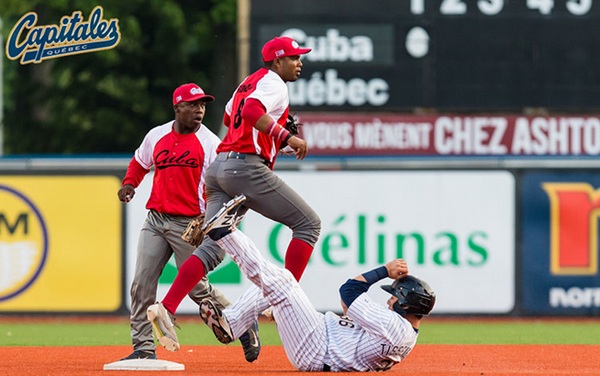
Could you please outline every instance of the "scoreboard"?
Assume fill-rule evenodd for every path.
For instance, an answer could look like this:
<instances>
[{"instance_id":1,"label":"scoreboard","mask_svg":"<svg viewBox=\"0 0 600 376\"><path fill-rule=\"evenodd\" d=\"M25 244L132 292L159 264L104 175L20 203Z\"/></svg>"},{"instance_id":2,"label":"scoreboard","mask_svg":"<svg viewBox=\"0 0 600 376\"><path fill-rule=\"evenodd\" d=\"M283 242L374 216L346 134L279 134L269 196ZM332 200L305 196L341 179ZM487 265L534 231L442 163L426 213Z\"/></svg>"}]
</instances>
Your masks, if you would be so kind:
<instances>
[{"instance_id":1,"label":"scoreboard","mask_svg":"<svg viewBox=\"0 0 600 376\"><path fill-rule=\"evenodd\" d=\"M600 4L592 0L354 0L336 1L326 0L284 1L251 0L251 59L254 69L261 64L260 51L263 43L274 36L284 34L293 37L303 46L314 49L303 58L304 65L301 78L290 86L291 106L300 111L409 111L420 108L442 111L521 112L529 108L580 112L597 111L600 103Z\"/></svg>"}]
</instances>

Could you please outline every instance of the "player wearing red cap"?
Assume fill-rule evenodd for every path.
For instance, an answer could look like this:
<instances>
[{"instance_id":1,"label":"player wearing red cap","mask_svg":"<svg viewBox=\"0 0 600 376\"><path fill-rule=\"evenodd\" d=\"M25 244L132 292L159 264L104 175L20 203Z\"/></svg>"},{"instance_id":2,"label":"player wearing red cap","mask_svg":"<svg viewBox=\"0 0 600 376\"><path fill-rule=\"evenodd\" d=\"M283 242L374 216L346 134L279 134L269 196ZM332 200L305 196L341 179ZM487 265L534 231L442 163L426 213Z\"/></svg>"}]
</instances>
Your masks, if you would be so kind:
<instances>
[{"instance_id":1,"label":"player wearing red cap","mask_svg":"<svg viewBox=\"0 0 600 376\"><path fill-rule=\"evenodd\" d=\"M319 236L321 225L320 218L304 199L272 171L277 154L284 145L291 147L297 159L304 159L308 151L306 141L289 133L284 127L289 111L289 96L286 82L297 81L302 68L301 56L311 51L307 48L301 48L296 41L287 37L275 37L264 44L262 51L264 66L245 78L226 105L224 119L227 133L217 149L218 155L206 172L206 184L208 196L206 218L210 218L226 203L236 195L244 194L247 199L243 208L244 212L251 209L266 217L283 224L292 230L292 238L285 253L285 266L297 280L301 278ZM164 299L158 305L173 313L190 289L206 274L199 260L200 255L197 250L181 267L177 277ZM259 304L263 310L270 306L264 298ZM177 343L177 338L169 331L166 336L172 336L171 340Z\"/></svg>"},{"instance_id":2,"label":"player wearing red cap","mask_svg":"<svg viewBox=\"0 0 600 376\"><path fill-rule=\"evenodd\" d=\"M151 193L146 207L149 211L139 237L136 264L131 290L131 315L130 319L133 353L123 359L156 359L155 347L151 324L147 319L146 308L156 301L156 292L159 278L170 257L174 255L177 268L191 255L195 248L181 239L181 234L190 220L200 215L206 210L204 183L204 174L208 166L215 158L220 139L202 124L207 102L214 101L214 97L205 93L198 85L190 83L179 86L173 93L173 104L175 119L150 130L147 134L131 160L117 197L126 204L134 197L136 189L153 166L155 170ZM189 296L198 304L205 298L215 299L221 307L230 303L220 292L211 286L205 277L189 290ZM206 241L205 247L211 247L220 258L204 256L201 260L210 271L222 260L224 253L215 243Z\"/></svg>"}]
</instances>

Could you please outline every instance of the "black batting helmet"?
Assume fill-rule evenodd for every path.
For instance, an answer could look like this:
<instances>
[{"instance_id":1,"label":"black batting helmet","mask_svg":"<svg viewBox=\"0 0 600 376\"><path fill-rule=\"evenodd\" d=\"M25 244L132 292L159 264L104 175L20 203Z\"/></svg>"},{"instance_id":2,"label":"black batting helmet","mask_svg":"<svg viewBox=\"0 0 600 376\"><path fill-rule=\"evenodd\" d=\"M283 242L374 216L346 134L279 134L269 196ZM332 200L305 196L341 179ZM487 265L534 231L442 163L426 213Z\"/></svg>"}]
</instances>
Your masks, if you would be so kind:
<instances>
[{"instance_id":1,"label":"black batting helmet","mask_svg":"<svg viewBox=\"0 0 600 376\"><path fill-rule=\"evenodd\" d=\"M390 285L380 286L384 290L399 299L393 304L393 309L401 315L407 314L426 315L430 313L434 306L436 298L435 293L426 282L416 277L409 275L396 280Z\"/></svg>"}]
</instances>

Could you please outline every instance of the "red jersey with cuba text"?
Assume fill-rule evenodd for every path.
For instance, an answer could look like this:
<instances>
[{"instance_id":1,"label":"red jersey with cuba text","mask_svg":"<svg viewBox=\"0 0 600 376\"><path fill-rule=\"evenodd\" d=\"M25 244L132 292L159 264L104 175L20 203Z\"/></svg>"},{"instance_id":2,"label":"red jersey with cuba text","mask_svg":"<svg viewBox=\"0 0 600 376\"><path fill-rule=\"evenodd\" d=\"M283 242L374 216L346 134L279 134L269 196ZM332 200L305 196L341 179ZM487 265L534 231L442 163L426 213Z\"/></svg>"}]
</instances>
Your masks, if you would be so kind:
<instances>
[{"instance_id":1,"label":"red jersey with cuba text","mask_svg":"<svg viewBox=\"0 0 600 376\"><path fill-rule=\"evenodd\" d=\"M174 120L150 130L135 153L128 168L123 184L130 184L137 188L148 171L153 165L155 169L151 195L146 205L147 209L167 214L194 217L205 211L206 203L203 172L216 157L216 149L220 141L218 137L202 124L197 133L185 134L179 134L173 130Z\"/></svg>"},{"instance_id":2,"label":"red jersey with cuba text","mask_svg":"<svg viewBox=\"0 0 600 376\"><path fill-rule=\"evenodd\" d=\"M289 110L289 96L287 86L278 74L266 68L260 68L244 80L237 88L234 94L225 107L225 112L231 119L227 132L216 152L223 152L234 151L240 153L261 155L272 167L282 142L265 133L259 131L251 124L243 119L241 115L245 101L250 97L259 100L264 107L268 115L281 126L285 126L286 121Z\"/></svg>"}]
</instances>

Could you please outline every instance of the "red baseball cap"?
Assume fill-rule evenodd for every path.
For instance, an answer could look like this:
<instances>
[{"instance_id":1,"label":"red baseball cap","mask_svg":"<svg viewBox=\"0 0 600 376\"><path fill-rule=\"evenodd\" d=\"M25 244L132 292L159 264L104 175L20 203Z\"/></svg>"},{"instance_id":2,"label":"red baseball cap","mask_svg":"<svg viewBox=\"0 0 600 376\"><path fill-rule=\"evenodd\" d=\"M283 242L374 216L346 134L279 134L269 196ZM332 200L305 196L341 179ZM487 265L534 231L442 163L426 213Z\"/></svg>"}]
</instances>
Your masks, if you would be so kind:
<instances>
[{"instance_id":1,"label":"red baseball cap","mask_svg":"<svg viewBox=\"0 0 600 376\"><path fill-rule=\"evenodd\" d=\"M262 57L264 62L273 61L274 59L289 56L293 56L305 54L312 50L309 48L300 48L299 44L294 40L288 37L275 37L264 44L262 51Z\"/></svg>"},{"instance_id":2,"label":"red baseball cap","mask_svg":"<svg viewBox=\"0 0 600 376\"><path fill-rule=\"evenodd\" d=\"M215 98L211 95L205 94L202 88L201 88L196 84L192 83L188 83L180 86L174 91L173 96L173 106L181 102L191 102L202 99L207 102L215 101Z\"/></svg>"}]
</instances>

